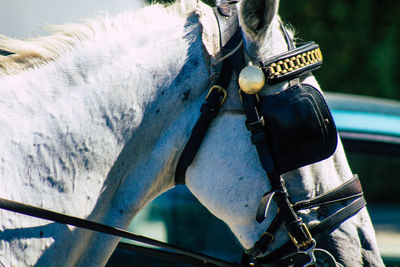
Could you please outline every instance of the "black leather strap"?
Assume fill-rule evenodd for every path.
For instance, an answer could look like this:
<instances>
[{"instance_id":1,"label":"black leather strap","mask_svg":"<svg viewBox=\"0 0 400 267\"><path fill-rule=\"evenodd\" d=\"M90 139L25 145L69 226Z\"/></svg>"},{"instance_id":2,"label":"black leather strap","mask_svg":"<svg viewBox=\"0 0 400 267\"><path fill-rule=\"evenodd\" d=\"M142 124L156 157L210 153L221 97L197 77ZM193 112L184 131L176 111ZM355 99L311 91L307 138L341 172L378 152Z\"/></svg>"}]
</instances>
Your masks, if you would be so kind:
<instances>
[{"instance_id":1,"label":"black leather strap","mask_svg":"<svg viewBox=\"0 0 400 267\"><path fill-rule=\"evenodd\" d=\"M280 177L275 167L276 166L273 160L273 158L270 152L269 144L265 141L266 139L265 133L263 125L264 125L263 119L259 111L258 97L254 95L250 95L240 91L241 98L244 112L246 116L246 124L248 129L252 135L252 142L255 146L262 168L264 169L271 181L271 191L278 190L282 188Z\"/></svg>"},{"instance_id":2,"label":"black leather strap","mask_svg":"<svg viewBox=\"0 0 400 267\"><path fill-rule=\"evenodd\" d=\"M261 112L259 99L257 95L250 95L240 91L243 109L247 119L246 124L252 135L251 139L256 148L261 165L265 171L270 181L272 191L278 190L283 193L277 194L274 198L279 208L280 215L285 222L290 235L297 246L302 247L308 246L312 240L312 239L306 225L302 221L302 220L293 209L280 174L282 173L277 167L279 162L275 162L276 158L271 152L271 138L267 138L265 128L263 115ZM265 238L266 242L259 242L255 250L267 250L263 246L271 241ZM270 121L266 119L265 125L269 125ZM260 244L262 244L263 248L260 248ZM290 49L291 44L288 44Z\"/></svg>"},{"instance_id":3,"label":"black leather strap","mask_svg":"<svg viewBox=\"0 0 400 267\"><path fill-rule=\"evenodd\" d=\"M211 263L217 266L223 266L230 267L237 266L236 264L217 259L213 257L208 256L173 245L152 239L131 233L127 231L92 221L71 216L34 206L25 204L10 200L0 198L0 209L7 210L59 223L65 224L89 230L111 235L136 241L141 243L150 245L176 252L182 255L202 261L204 263Z\"/></svg>"},{"instance_id":4,"label":"black leather strap","mask_svg":"<svg viewBox=\"0 0 400 267\"><path fill-rule=\"evenodd\" d=\"M175 174L175 185L185 184L185 176L187 168L191 165L204 138L213 119L216 117L223 102L224 97L223 93L217 89L213 89L210 93L206 100L201 109L201 114L193 129L191 134L183 150L176 167Z\"/></svg>"},{"instance_id":5,"label":"black leather strap","mask_svg":"<svg viewBox=\"0 0 400 267\"><path fill-rule=\"evenodd\" d=\"M7 51L2 49L0 49L0 56L7 56L15 54L12 52Z\"/></svg>"},{"instance_id":6,"label":"black leather strap","mask_svg":"<svg viewBox=\"0 0 400 267\"><path fill-rule=\"evenodd\" d=\"M362 208L366 206L366 202L364 197L362 196L361 196L350 204L331 215L318 224L311 227L310 228L310 232L314 235L316 235L324 231L332 231L338 227L341 223L350 218L359 212Z\"/></svg>"},{"instance_id":7,"label":"black leather strap","mask_svg":"<svg viewBox=\"0 0 400 267\"><path fill-rule=\"evenodd\" d=\"M245 253L253 257L255 257L259 255L261 255L267 251L268 247L273 240L274 240L274 236L284 221L284 220L281 215L281 214L278 213L274 218L271 223L268 227L266 231L261 235L259 239L249 251L248 249Z\"/></svg>"},{"instance_id":8,"label":"black leather strap","mask_svg":"<svg viewBox=\"0 0 400 267\"><path fill-rule=\"evenodd\" d=\"M332 204L356 198L360 198L363 194L363 191L359 180L358 175L355 174L352 179L351 179L340 186L326 193L316 197L312 199L296 202L293 206L294 210L301 210L315 207L325 205Z\"/></svg>"},{"instance_id":9,"label":"black leather strap","mask_svg":"<svg viewBox=\"0 0 400 267\"><path fill-rule=\"evenodd\" d=\"M322 233L329 233L336 229L339 225L345 221L358 213L366 204L366 202L363 196L361 196L350 204L339 210L322 221L320 223L309 228L310 232L314 237ZM282 258L289 254L293 253L297 250L292 241L287 241L283 246L264 257L256 258L256 263L259 264L271 263L272 262Z\"/></svg>"},{"instance_id":10,"label":"black leather strap","mask_svg":"<svg viewBox=\"0 0 400 267\"><path fill-rule=\"evenodd\" d=\"M220 108L223 103L225 91L221 90L212 90L206 98L205 102L202 107L200 116L194 127L178 161L175 173L175 184L180 185L185 184L185 177L187 168L191 165L204 138L211 123L218 113ZM227 19L215 11L218 19L221 32L226 32L230 36L229 40L226 40L226 36L221 37L223 47L222 48L223 54L226 54L235 49L239 46L242 40L241 31L237 26L238 24L238 19L235 12L237 12L235 6L230 6L233 12L232 18ZM244 64L243 53L242 49L238 49L235 53L225 59L222 64L222 69L219 78L215 83L215 87L227 89L234 71L239 72ZM231 25L235 29L234 35L232 33ZM225 28L229 28L224 31L221 27Z\"/></svg>"}]
</instances>

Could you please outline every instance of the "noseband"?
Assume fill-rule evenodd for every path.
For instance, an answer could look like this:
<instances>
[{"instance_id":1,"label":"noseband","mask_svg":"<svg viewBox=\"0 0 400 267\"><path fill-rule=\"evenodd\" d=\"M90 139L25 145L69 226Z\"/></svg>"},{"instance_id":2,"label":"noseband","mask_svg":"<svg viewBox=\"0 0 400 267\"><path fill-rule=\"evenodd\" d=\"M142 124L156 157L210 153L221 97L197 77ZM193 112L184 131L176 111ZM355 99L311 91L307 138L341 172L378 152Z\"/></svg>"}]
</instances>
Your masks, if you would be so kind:
<instances>
[{"instance_id":1,"label":"noseband","mask_svg":"<svg viewBox=\"0 0 400 267\"><path fill-rule=\"evenodd\" d=\"M222 72L219 78L211 88L201 109L201 114L183 151L177 165L175 180L176 184L184 184L186 170L193 161L211 122L215 118L227 95L226 91L233 71L239 76L240 96L246 120L246 127L251 133L251 142L256 148L260 162L271 184L271 191L265 193L260 202L255 218L260 224L268 214L270 201L274 200L280 209L266 230L252 248L246 251L242 260L242 266L270 264L274 266L310 266L319 265L322 261L332 266L337 266L335 259L328 251L318 248L314 237L323 232L330 233L343 222L357 213L366 205L359 179L356 175L346 183L330 191L315 198L295 203L291 203L282 174L287 172L328 158L335 152L337 144L337 133L333 118L323 96L317 89L301 81L322 65L322 56L318 45L311 42L296 47L286 29L281 25L289 51L260 63L256 66L245 67L244 51L242 47L223 61ZM222 48L227 51L231 51L241 45L241 32L238 25L233 33L232 26L228 31L222 28L229 26L225 21L235 21L231 24L237 25L237 13L235 7L225 3L224 8L225 12L215 12L219 23L221 33L229 32L229 40ZM351 202L314 226L307 226L297 212L301 210L339 203ZM265 255L275 234L282 224L286 226L290 239L285 245L269 254ZM264 87L264 80L270 85L285 81L289 82L289 88L280 93L267 96L260 96L256 93Z\"/></svg>"}]
</instances>

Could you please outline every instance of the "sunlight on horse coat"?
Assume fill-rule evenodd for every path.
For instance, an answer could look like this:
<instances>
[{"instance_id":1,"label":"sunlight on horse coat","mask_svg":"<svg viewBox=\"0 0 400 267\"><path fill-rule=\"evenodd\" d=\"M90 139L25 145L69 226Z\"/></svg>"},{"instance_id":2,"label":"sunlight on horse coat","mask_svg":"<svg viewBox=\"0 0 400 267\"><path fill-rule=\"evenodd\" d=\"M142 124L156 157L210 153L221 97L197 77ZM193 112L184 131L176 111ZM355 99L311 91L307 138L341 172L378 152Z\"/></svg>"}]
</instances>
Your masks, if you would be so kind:
<instances>
[{"instance_id":1,"label":"sunlight on horse coat","mask_svg":"<svg viewBox=\"0 0 400 267\"><path fill-rule=\"evenodd\" d=\"M108 16L79 25L54 26L55 35L26 41L1 38L0 48L14 52L10 57L0 57L0 89L3 94L0 103L0 152L1 196L123 228L127 227L136 213L156 196L174 186L173 177L176 163L197 117L214 70L209 68L218 56L218 33L213 33L213 18L203 18L212 12L203 5L187 1L170 7L153 6L134 13L127 12L115 17ZM244 125L244 115L225 110L213 124L192 167L188 170L187 185L196 197L215 215L226 222L244 247L249 250L270 222L271 218L259 225L254 219L258 203L264 192L268 191L269 184L260 166ZM119 240L109 236L73 228L0 210L0 262L7 266L37 265L72 266L100 266L105 264ZM241 5L241 21L248 50L251 58L267 57L287 50L276 15L278 3L268 1L242 0ZM377 250L374 232L365 208L361 213L346 222L323 242L345 266L382 265ZM315 196L339 185L352 176L340 144L336 154L328 160L285 174L287 186L294 201ZM317 212L304 213L306 222L318 221ZM272 249L278 247L289 238L282 231ZM266 8L267 18L257 18L255 8ZM230 97L238 97L236 83L232 84ZM280 84L265 93L283 90L287 84ZM309 78L307 82L317 85L315 78Z\"/></svg>"}]
</instances>

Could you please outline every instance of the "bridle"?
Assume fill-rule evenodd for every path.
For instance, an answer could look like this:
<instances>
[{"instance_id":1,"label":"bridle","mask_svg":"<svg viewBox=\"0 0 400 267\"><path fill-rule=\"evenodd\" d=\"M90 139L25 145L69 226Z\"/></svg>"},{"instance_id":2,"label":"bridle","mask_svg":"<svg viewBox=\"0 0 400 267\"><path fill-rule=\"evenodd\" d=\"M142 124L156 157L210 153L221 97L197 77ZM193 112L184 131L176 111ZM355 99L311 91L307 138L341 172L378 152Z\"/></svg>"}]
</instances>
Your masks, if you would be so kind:
<instances>
[{"instance_id":1,"label":"bridle","mask_svg":"<svg viewBox=\"0 0 400 267\"><path fill-rule=\"evenodd\" d=\"M337 134L333 119L322 95L310 85L302 84L301 80L322 64L322 57L318 45L311 42L297 48L282 25L282 30L290 51L250 68L258 68L269 85L287 80L291 86L281 93L271 96L260 96L244 85L239 92L246 120L246 127L251 133L251 140L257 151L260 162L271 183L271 191L267 192L260 201L256 216L257 222L262 222L268 214L271 201L276 201L279 211L252 249L245 251L240 266L250 266L268 264L279 266L318 266L320 258L326 260L333 266L338 265L332 255L324 249L317 248L314 237L323 232L328 234L335 229L343 222L360 211L366 204L357 175L342 185L328 192L312 199L291 203L282 174L291 170L325 159L335 152L337 141ZM222 44L221 71L217 80L210 89L201 108L201 114L195 125L177 164L175 178L176 184L184 184L186 170L193 161L211 123L218 113L227 96L227 88L234 72L239 75L245 67L245 61L240 27L231 25L238 25L236 6L225 3L214 10L220 29L220 33L224 33ZM119 247L181 262L186 262L200 266L239 266L231 263L105 225L18 202L0 198L0 208L52 221L125 238L166 249L167 251L156 250L120 242ZM351 202L344 207L317 224L310 227L305 224L297 213L298 211L342 202ZM280 248L265 256L275 234L284 223L291 239ZM282 147L281 137L293 132L301 135L306 141L297 140L286 147ZM12 52L0 50L0 55L7 56ZM281 108L286 109L285 118L281 118ZM307 112L300 116L298 110ZM306 138L311 135L313 142Z\"/></svg>"},{"instance_id":2,"label":"bridle","mask_svg":"<svg viewBox=\"0 0 400 267\"><path fill-rule=\"evenodd\" d=\"M282 23L281 29L287 43L289 51L260 63L259 66L245 66L243 46L223 62L221 75L211 88L201 109L201 114L181 155L176 168L176 184L184 184L186 170L193 161L210 124L217 115L226 98L229 81L233 72L239 75L239 93L246 119L246 127L251 133L251 140L257 151L260 162L271 184L272 190L267 192L261 200L257 212L256 219L260 224L267 215L272 199L278 204L279 211L252 249L246 251L240 263L244 266L266 264L304 266L312 266L318 264L317 255L334 266L338 265L332 255L325 250L316 247L315 236L322 232L333 231L343 222L360 211L366 204L360 182L357 175L339 187L317 197L291 204L282 174L295 169L326 159L335 152L337 144L337 131L330 111L321 93L315 88L300 81L322 65L322 55L318 45L312 42L296 47ZM346 201L352 201L346 206L315 225L308 227L297 214L298 211ZM269 254L265 254L277 231L284 222L290 238L285 245ZM264 85L264 78L269 85L285 81L289 82L289 88L282 92L271 96L261 96L257 94ZM220 26L220 32L227 32L223 28L227 17L238 20L235 6L224 3L224 9L230 8L229 15L215 12ZM233 34L231 28L229 40L224 46L228 51L240 46L241 34L239 26ZM294 133L300 137L292 141Z\"/></svg>"}]
</instances>

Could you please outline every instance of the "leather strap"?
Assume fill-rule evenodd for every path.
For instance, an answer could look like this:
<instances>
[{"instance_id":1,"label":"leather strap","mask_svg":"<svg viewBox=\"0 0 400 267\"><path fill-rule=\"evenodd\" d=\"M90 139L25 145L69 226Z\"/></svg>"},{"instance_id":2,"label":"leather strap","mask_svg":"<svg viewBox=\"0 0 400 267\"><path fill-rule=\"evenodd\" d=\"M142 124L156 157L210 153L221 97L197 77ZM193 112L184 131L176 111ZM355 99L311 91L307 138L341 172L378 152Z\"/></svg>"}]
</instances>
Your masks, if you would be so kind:
<instances>
[{"instance_id":1,"label":"leather strap","mask_svg":"<svg viewBox=\"0 0 400 267\"><path fill-rule=\"evenodd\" d=\"M279 191L274 198L279 208L280 214L286 223L286 227L293 241L300 247L306 247L312 241L312 237L308 231L307 227L293 209L283 182L278 169L271 152L270 144L265 136L264 122L263 118L260 112L260 103L257 95L250 95L240 91L243 109L247 119L246 124L252 135L252 142L255 146L260 162L270 181L272 191ZM271 242L267 240L266 242L258 242L264 245ZM287 43L290 49L293 46L289 43ZM285 33L285 29L282 26L282 28Z\"/></svg>"},{"instance_id":2,"label":"leather strap","mask_svg":"<svg viewBox=\"0 0 400 267\"><path fill-rule=\"evenodd\" d=\"M339 210L316 225L309 228L310 232L313 236L316 236L324 232L324 234L327 230L329 234L331 232L335 229L342 223L353 216L357 214L366 204L364 197L360 197L354 201L350 204L343 208ZM264 257L256 258L256 263L261 264L270 263L279 259L280 259L293 252L296 251L296 248L293 243L294 242L288 241L283 246Z\"/></svg>"},{"instance_id":3,"label":"leather strap","mask_svg":"<svg viewBox=\"0 0 400 267\"><path fill-rule=\"evenodd\" d=\"M205 102L202 106L200 116L196 123L188 140L181 154L176 167L175 174L175 184L178 185L185 184L185 177L187 168L191 165L204 138L206 134L211 123L218 113L220 108L223 103L224 97L223 91L216 89L212 89L207 97ZM219 88L218 86L213 88Z\"/></svg>"},{"instance_id":4,"label":"leather strap","mask_svg":"<svg viewBox=\"0 0 400 267\"><path fill-rule=\"evenodd\" d=\"M0 49L0 56L7 56L15 54L12 52L7 51L2 49Z\"/></svg>"},{"instance_id":5,"label":"leather strap","mask_svg":"<svg viewBox=\"0 0 400 267\"><path fill-rule=\"evenodd\" d=\"M350 204L331 215L318 224L314 226L310 227L310 230L311 234L316 235L326 230L330 230L330 232L337 228L341 223L350 218L359 212L362 208L366 206L366 202L365 197L361 196Z\"/></svg>"},{"instance_id":6,"label":"leather strap","mask_svg":"<svg viewBox=\"0 0 400 267\"><path fill-rule=\"evenodd\" d=\"M325 229L330 227L338 221L344 220L352 216L352 211L361 205L366 205L364 198L362 197L363 193L358 175L354 175L354 177L340 186L328 192L310 200L299 201L293 205L293 209L297 211L314 207L332 204L353 199L360 199L348 205L353 207L346 209L341 209L317 225L310 228L311 233L315 232L319 233ZM278 213L265 232L264 232L251 250L246 251L246 253L254 257L261 254L265 253L269 245L273 241L273 237L283 221L279 213ZM256 221L261 222L265 216L264 212L267 209L266 204L260 206L257 212L259 217ZM276 192L269 192L263 197L265 198ZM267 199L269 203L272 200L273 196Z\"/></svg>"},{"instance_id":7,"label":"leather strap","mask_svg":"<svg viewBox=\"0 0 400 267\"><path fill-rule=\"evenodd\" d=\"M351 179L340 186L326 193L312 199L296 202L293 206L294 210L298 211L299 210L307 209L319 206L331 204L348 200L361 197L363 195L363 191L359 180L358 175L355 174L352 179Z\"/></svg>"},{"instance_id":8,"label":"leather strap","mask_svg":"<svg viewBox=\"0 0 400 267\"><path fill-rule=\"evenodd\" d=\"M175 184L180 185L185 184L185 177L187 169L192 163L197 153L211 123L218 113L226 95L225 89L227 88L229 84L234 70L238 74L241 69L240 66L244 65L243 53L242 49L236 49L240 45L242 41L241 31L238 25L237 11L235 6L229 6L232 10L232 18L227 19L218 13L216 9L214 10L219 22L220 32L224 32L230 36L228 41L224 35L221 39L223 45L222 50L223 54L227 54L231 51L235 50L235 52L224 60L222 64L222 69L219 77L214 86L212 86L201 109L201 113L199 118L195 125L178 161L175 173ZM232 24L236 30L232 35ZM223 31L221 27L230 29L224 30Z\"/></svg>"},{"instance_id":9,"label":"leather strap","mask_svg":"<svg viewBox=\"0 0 400 267\"><path fill-rule=\"evenodd\" d=\"M261 165L265 171L271 184L272 191L278 191L274 198L279 208L282 217L286 223L286 226L290 234L298 244L305 244L310 241L310 236L305 225L302 222L302 220L293 209L282 180L270 151L270 144L266 140L264 128L260 126L261 127L248 127L248 128L252 134L252 140L258 154ZM243 107L247 120L245 125L255 125L259 122L262 121L258 106L259 105L257 96L247 94L242 91L240 91Z\"/></svg>"},{"instance_id":10,"label":"leather strap","mask_svg":"<svg viewBox=\"0 0 400 267\"><path fill-rule=\"evenodd\" d=\"M278 213L274 218L271 223L268 227L266 231L262 234L261 235L259 239L254 245L251 249L245 251L245 253L253 257L255 257L259 255L261 255L267 251L268 247L273 240L274 240L274 236L284 221L281 215Z\"/></svg>"},{"instance_id":11,"label":"leather strap","mask_svg":"<svg viewBox=\"0 0 400 267\"><path fill-rule=\"evenodd\" d=\"M10 200L0 198L0 209L4 209L22 214L63 224L67 224L73 226L107 234L123 238L125 238L142 243L173 251L191 258L197 259L203 262L213 264L217 266L223 266L230 267L237 266L236 264L228 262L208 256L192 251L159 241L138 235L132 233L127 231L92 221L71 216L30 205L25 204ZM129 245L125 245L126 248Z\"/></svg>"}]
</instances>

